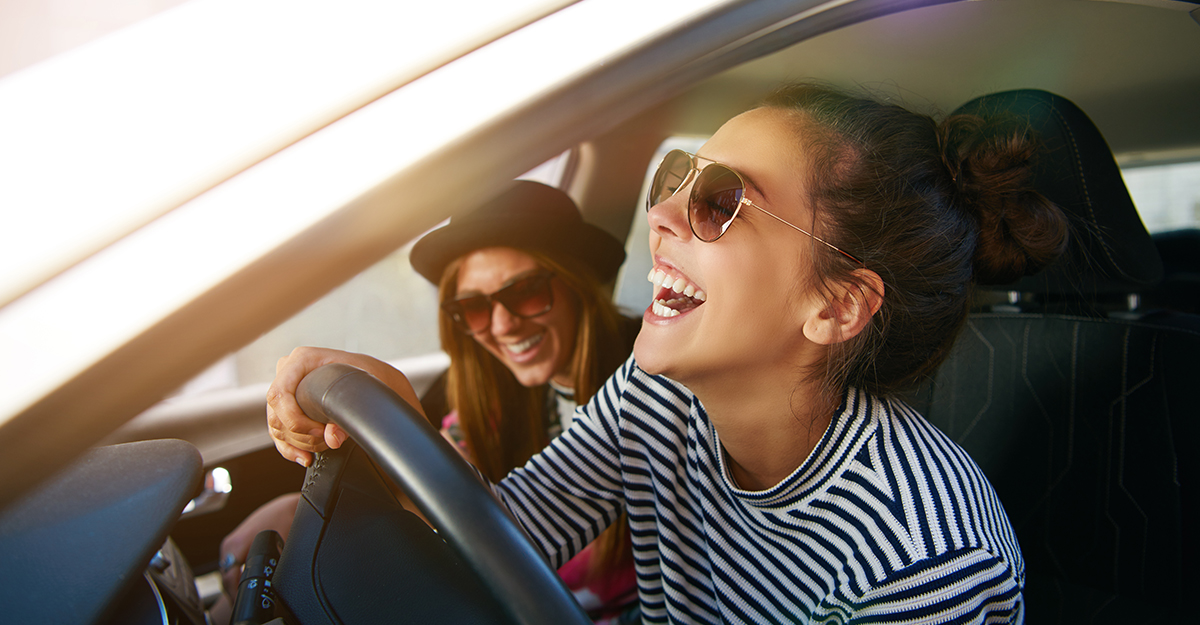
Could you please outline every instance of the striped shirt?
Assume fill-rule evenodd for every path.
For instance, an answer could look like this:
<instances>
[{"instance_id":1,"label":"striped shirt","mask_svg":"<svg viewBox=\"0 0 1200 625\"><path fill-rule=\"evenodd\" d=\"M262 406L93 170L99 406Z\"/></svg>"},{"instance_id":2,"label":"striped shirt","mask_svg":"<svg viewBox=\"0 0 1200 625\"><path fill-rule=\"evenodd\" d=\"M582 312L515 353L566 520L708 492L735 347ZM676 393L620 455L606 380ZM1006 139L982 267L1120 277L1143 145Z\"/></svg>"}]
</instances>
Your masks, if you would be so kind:
<instances>
[{"instance_id":1,"label":"striped shirt","mask_svg":"<svg viewBox=\"0 0 1200 625\"><path fill-rule=\"evenodd\" d=\"M877 623L1021 623L1023 618L1024 565L1014 533L990 484L964 451L905 404L850 389L825 434L803 465L768 491L741 491L731 479L716 432L699 401L681 384L642 372L631 358L577 415L574 425L541 453L496 486L496 493L557 567L594 538L623 505L629 513L643 620L649 623Z\"/></svg>"}]
</instances>

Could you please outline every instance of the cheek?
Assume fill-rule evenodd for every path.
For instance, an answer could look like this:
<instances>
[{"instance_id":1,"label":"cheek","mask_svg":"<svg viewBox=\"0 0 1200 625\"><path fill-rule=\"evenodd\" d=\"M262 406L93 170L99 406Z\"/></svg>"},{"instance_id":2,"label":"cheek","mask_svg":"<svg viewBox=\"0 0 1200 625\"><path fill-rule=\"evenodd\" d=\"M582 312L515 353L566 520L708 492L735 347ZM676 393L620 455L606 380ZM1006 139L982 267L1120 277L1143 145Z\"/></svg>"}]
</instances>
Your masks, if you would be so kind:
<instances>
[{"instance_id":1,"label":"cheek","mask_svg":"<svg viewBox=\"0 0 1200 625\"><path fill-rule=\"evenodd\" d=\"M812 296L805 285L803 272L807 268L793 264L786 266L757 267L749 266L732 280L726 280L719 298L710 294L712 301L704 305L716 304L708 312L713 321L730 333L749 338L761 333L778 333L781 340L785 339L784 333L796 329L796 321L809 306Z\"/></svg>"},{"instance_id":2,"label":"cheek","mask_svg":"<svg viewBox=\"0 0 1200 625\"><path fill-rule=\"evenodd\" d=\"M482 348L495 356L500 357L500 352L498 347L492 337L490 333L473 334L472 339Z\"/></svg>"},{"instance_id":3,"label":"cheek","mask_svg":"<svg viewBox=\"0 0 1200 625\"><path fill-rule=\"evenodd\" d=\"M573 308L566 314L564 314L561 318L557 320L554 326L559 351L556 360L565 365L570 359L574 351L578 318Z\"/></svg>"}]
</instances>

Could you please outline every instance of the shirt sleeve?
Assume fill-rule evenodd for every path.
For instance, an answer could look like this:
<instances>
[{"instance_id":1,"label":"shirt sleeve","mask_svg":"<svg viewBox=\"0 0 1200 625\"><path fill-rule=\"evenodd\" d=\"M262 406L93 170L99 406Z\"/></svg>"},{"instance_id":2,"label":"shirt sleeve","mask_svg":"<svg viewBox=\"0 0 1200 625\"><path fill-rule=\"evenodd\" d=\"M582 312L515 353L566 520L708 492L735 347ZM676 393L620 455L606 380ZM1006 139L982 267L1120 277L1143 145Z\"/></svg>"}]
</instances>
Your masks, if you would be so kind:
<instances>
[{"instance_id":1,"label":"shirt sleeve","mask_svg":"<svg viewBox=\"0 0 1200 625\"><path fill-rule=\"evenodd\" d=\"M619 423L623 393L634 365L631 358L625 362L587 404L577 408L572 426L523 467L513 470L493 491L557 569L591 541L618 516L624 505L624 492L620 464L619 441Z\"/></svg>"},{"instance_id":2,"label":"shirt sleeve","mask_svg":"<svg viewBox=\"0 0 1200 625\"><path fill-rule=\"evenodd\" d=\"M1010 565L1001 557L982 549L962 549L918 562L865 591L859 596L851 596L844 587L835 597L830 597L822 607L830 613L854 614L849 623L871 623L882 622L915 624L1022 623L1024 614L1021 584Z\"/></svg>"}]
</instances>

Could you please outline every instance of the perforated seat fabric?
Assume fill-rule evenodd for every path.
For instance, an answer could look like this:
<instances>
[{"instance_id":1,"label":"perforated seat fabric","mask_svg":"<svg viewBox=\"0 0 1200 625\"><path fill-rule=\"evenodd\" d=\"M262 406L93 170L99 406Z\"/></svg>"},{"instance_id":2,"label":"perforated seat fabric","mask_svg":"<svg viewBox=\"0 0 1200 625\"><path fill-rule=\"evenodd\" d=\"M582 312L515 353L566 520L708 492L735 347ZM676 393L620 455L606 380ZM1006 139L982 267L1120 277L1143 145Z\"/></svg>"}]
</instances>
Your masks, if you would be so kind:
<instances>
[{"instance_id":1,"label":"perforated seat fabric","mask_svg":"<svg viewBox=\"0 0 1200 625\"><path fill-rule=\"evenodd\" d=\"M1017 533L1027 565L1026 598L1030 623L1098 623L1144 621L1180 622L1184 601L1196 584L1195 504L1197 417L1192 387L1200 377L1200 317L1173 313L1113 318L1102 312L1114 302L1157 285L1163 266L1100 132L1076 105L1044 91L1020 90L978 98L955 112L1008 112L1029 120L1046 144L1046 154L1036 165L1035 186L1069 215L1073 238L1065 256L1045 271L1012 284L981 288L1020 292L1035 312L973 313L949 358L912 400L915 406L970 453L993 483ZM1092 316L1075 316L1062 311L1088 311Z\"/></svg>"}]
</instances>

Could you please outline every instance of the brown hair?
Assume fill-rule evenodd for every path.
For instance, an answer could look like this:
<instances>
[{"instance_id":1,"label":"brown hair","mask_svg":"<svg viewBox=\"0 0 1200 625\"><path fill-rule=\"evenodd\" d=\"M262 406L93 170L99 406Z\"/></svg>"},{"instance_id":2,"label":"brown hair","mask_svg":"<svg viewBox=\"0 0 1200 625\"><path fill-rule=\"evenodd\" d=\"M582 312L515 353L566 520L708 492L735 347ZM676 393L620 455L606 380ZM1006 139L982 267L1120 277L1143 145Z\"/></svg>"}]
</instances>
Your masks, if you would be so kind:
<instances>
[{"instance_id":1,"label":"brown hair","mask_svg":"<svg viewBox=\"0 0 1200 625\"><path fill-rule=\"evenodd\" d=\"M1003 283L1037 271L1056 258L1066 246L1069 225L1062 212L1029 185L1039 144L1022 121L958 115L942 121L893 105L810 84L785 85L766 99L764 106L787 113L808 156L807 196L817 235L860 258L884 283L882 306L862 333L832 348L822 368L824 389L832 395L850 385L881 395L897 392L923 379L943 361L966 318L975 281ZM859 265L839 254L829 254L813 251L815 286L830 293L829 285L838 283L870 288L853 274Z\"/></svg>"},{"instance_id":2,"label":"brown hair","mask_svg":"<svg viewBox=\"0 0 1200 625\"><path fill-rule=\"evenodd\" d=\"M522 386L507 368L468 334L457 328L447 314L438 315L441 343L451 360L447 378L447 402L456 412L469 455L478 469L492 481L499 481L511 470L522 465L549 443L543 420L547 410L547 392L544 386L529 388ZM583 264L571 259L556 259L537 251L517 249L533 258L541 267L553 271L576 300L578 315L575 348L571 363L574 374L574 398L579 405L586 403L630 354L633 338L624 328L625 322L594 273ZM589 566L589 575L627 562L631 559L628 524L623 513L594 543L594 554ZM439 285L439 301L445 301L455 296L461 257L446 267Z\"/></svg>"}]
</instances>

